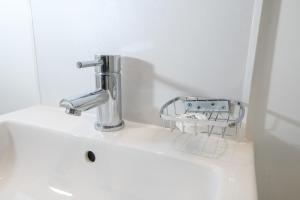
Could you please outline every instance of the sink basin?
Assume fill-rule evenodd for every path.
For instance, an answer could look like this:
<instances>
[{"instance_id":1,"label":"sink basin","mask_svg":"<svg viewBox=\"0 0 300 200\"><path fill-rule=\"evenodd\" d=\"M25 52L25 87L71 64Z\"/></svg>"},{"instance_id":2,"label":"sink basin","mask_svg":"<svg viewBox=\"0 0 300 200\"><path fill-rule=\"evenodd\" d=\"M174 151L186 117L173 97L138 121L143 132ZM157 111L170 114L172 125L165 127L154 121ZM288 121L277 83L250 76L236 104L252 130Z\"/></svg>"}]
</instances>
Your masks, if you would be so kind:
<instances>
[{"instance_id":1,"label":"sink basin","mask_svg":"<svg viewBox=\"0 0 300 200\"><path fill-rule=\"evenodd\" d=\"M218 158L206 158L180 151L172 145L174 135L163 128L149 125L127 122L125 129L114 133L99 133L93 129L94 115L85 115L79 117L66 116L61 109L39 106L0 116L0 199L11 200L60 200L69 199L80 200L84 199L95 200L103 199L108 200L219 200L256 199L256 188L254 172L253 152L252 143L232 143L227 150L232 152ZM231 145L234 150L230 150Z\"/></svg>"}]
</instances>

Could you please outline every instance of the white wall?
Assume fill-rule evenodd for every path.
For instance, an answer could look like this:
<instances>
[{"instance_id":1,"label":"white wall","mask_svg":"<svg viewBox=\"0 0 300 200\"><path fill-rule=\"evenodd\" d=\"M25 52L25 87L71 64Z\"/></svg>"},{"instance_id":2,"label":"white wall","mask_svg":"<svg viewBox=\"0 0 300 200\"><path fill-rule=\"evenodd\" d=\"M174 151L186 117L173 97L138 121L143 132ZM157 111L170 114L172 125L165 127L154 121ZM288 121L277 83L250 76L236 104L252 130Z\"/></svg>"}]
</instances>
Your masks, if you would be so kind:
<instances>
[{"instance_id":1,"label":"white wall","mask_svg":"<svg viewBox=\"0 0 300 200\"><path fill-rule=\"evenodd\" d=\"M29 106L39 103L39 98L35 73L35 65L34 48L32 30L32 23L29 2L25 0L0 0L0 28L1 32L0 37L0 114L8 112Z\"/></svg>"},{"instance_id":2,"label":"white wall","mask_svg":"<svg viewBox=\"0 0 300 200\"><path fill-rule=\"evenodd\" d=\"M253 134L255 141L256 167L258 185L259 199L264 200L300 200L300 106L299 102L300 96L300 92L299 88L300 84L300 26L299 22L300 14L299 10L300 6L300 1L296 0L264 0L263 12L256 56L256 59L250 103L248 123L248 132Z\"/></svg>"},{"instance_id":3,"label":"white wall","mask_svg":"<svg viewBox=\"0 0 300 200\"><path fill-rule=\"evenodd\" d=\"M92 59L94 54L122 54L123 58L123 84L125 117L130 120L152 123L159 123L158 111L161 105L167 100L179 95L195 95L241 99L243 94L243 85L254 0L243 1L237 0L191 0L187 1L179 0L148 1L144 0L88 0L84 1L64 0L54 0L48 1L32 0L33 15L36 40L42 103L56 106L61 98L94 89L93 69L78 70L75 66L76 61Z\"/></svg>"}]
</instances>

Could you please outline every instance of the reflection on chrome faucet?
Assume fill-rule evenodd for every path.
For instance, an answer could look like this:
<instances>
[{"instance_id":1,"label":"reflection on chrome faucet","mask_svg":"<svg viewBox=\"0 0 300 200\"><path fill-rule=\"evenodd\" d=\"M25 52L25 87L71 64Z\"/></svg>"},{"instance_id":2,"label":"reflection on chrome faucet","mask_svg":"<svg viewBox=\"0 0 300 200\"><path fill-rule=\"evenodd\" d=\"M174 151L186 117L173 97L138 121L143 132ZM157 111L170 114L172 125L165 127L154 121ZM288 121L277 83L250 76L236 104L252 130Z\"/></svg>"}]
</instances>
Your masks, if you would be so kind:
<instances>
[{"instance_id":1,"label":"reflection on chrome faucet","mask_svg":"<svg viewBox=\"0 0 300 200\"><path fill-rule=\"evenodd\" d=\"M120 56L112 55L103 55L99 56L95 56L95 61L77 62L77 68L95 67L96 91L91 92L86 94L74 97L63 99L60 102L60 106L66 108L66 113L71 115L80 116L82 111L85 111L93 108L97 108L97 121L95 126L97 130L106 131L115 131L121 129L124 125L122 118L121 91L121 66L120 68L121 62Z\"/></svg>"}]
</instances>

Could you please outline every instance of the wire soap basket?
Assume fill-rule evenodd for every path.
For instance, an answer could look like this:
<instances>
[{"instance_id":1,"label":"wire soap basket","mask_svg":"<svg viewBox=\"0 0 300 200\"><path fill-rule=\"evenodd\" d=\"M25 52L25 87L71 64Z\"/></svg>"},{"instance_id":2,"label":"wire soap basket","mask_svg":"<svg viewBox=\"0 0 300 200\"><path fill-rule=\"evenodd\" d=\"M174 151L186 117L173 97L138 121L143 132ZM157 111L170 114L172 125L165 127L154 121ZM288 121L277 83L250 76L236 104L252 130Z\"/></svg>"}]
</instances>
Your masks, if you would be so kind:
<instances>
[{"instance_id":1,"label":"wire soap basket","mask_svg":"<svg viewBox=\"0 0 300 200\"><path fill-rule=\"evenodd\" d=\"M244 116L245 110L244 106L241 102L232 100L224 99L212 99L208 98L196 97L186 96L188 97L177 97L169 101L163 105L160 111L160 116L163 122L164 127L168 128L172 131L176 129L183 133L192 133L196 135L200 133L206 133L209 137L211 134L223 136L223 138L226 136L233 136L237 135L239 129Z\"/></svg>"}]
</instances>

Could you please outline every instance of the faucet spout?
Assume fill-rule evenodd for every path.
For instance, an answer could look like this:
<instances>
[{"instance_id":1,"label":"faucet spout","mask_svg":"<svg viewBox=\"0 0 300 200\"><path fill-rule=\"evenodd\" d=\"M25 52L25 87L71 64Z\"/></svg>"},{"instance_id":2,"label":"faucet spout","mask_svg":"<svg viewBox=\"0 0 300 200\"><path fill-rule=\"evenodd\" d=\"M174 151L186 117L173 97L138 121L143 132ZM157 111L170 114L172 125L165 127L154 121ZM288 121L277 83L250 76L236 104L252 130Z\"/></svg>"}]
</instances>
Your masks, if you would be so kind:
<instances>
[{"instance_id":1,"label":"faucet spout","mask_svg":"<svg viewBox=\"0 0 300 200\"><path fill-rule=\"evenodd\" d=\"M66 108L66 113L72 115L76 116L80 116L82 112L99 106L105 103L109 100L109 94L106 90L98 89L97 91L91 92L87 94L77 96L69 98L63 99L62 99L59 104L61 108L62 107Z\"/></svg>"}]
</instances>

